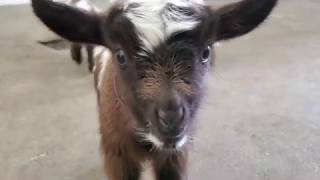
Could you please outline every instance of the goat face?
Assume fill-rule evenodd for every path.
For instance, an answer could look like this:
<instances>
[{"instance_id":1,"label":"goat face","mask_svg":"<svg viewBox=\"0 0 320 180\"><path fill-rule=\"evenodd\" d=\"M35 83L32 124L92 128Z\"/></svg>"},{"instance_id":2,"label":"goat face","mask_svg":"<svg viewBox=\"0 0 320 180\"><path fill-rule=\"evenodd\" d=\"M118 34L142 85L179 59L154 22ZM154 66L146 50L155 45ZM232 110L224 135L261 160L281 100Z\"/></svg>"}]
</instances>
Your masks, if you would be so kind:
<instances>
[{"instance_id":1,"label":"goat face","mask_svg":"<svg viewBox=\"0 0 320 180\"><path fill-rule=\"evenodd\" d=\"M245 0L217 9L208 6L201 0L157 0L153 1L143 0L130 0L113 5L107 13L103 14L90 13L58 3L47 0L32 0L35 14L53 31L65 38L76 42L97 44L105 46L112 51L117 68L116 82L121 81L121 85L119 95L134 116L141 131L142 136L159 148L178 148L184 145L190 135L194 117L199 107L206 82L205 78L213 62L213 46L215 42L232 38L248 33L259 25L269 14L278 0Z\"/></svg>"}]
</instances>

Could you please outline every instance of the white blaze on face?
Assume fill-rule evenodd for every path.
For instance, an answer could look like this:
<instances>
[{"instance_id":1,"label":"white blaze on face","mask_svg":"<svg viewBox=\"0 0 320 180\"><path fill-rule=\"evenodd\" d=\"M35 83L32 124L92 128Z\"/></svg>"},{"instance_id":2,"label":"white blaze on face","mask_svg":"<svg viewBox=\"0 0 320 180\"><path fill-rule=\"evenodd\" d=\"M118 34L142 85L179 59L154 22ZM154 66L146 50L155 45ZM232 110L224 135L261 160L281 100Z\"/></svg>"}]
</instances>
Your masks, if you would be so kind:
<instances>
[{"instance_id":1,"label":"white blaze on face","mask_svg":"<svg viewBox=\"0 0 320 180\"><path fill-rule=\"evenodd\" d=\"M190 9L188 8L195 10L195 11L199 11L203 4L203 0L172 0L167 2L173 5L175 5L166 8L162 15L163 20L166 25L166 34L169 35L173 34L173 33L186 30L190 30L197 26L199 24L199 20L197 15L193 16L188 16L185 14L187 13L182 10L183 8Z\"/></svg>"},{"instance_id":2,"label":"white blaze on face","mask_svg":"<svg viewBox=\"0 0 320 180\"><path fill-rule=\"evenodd\" d=\"M164 30L165 26L161 17L161 11L164 9L165 5L164 0L129 0L128 2L126 15L131 21L134 24L138 31L140 39L143 43L145 47L145 48L150 49L160 43L160 41L164 39L165 35L165 34ZM130 7L130 5L132 5L136 3L138 5L135 7Z\"/></svg>"},{"instance_id":3,"label":"white blaze on face","mask_svg":"<svg viewBox=\"0 0 320 180\"><path fill-rule=\"evenodd\" d=\"M126 0L125 10L126 16L128 17L138 30L140 40L142 41L145 49L151 51L161 42L166 40L169 36L176 32L182 31L191 30L197 26L200 22L199 17L197 13L191 16L187 15L189 10L191 10L195 12L199 12L204 5L204 0Z\"/></svg>"}]
</instances>

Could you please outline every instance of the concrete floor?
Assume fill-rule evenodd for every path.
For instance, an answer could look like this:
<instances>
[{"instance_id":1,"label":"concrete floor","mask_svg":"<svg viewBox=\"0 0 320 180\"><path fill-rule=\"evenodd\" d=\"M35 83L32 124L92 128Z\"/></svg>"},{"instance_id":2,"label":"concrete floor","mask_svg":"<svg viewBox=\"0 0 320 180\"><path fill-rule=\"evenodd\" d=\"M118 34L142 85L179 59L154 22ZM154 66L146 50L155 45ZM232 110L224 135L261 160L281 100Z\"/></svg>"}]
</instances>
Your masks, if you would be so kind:
<instances>
[{"instance_id":1,"label":"concrete floor","mask_svg":"<svg viewBox=\"0 0 320 180\"><path fill-rule=\"evenodd\" d=\"M191 156L190 169L190 179L215 180L320 180L320 174L320 18L317 14L320 10L320 0L282 0L273 15L260 29L249 35L237 40L222 44L217 50L216 70L213 74L212 86L199 120L199 130ZM55 51L37 44L36 41L54 37L48 33L32 15L28 6L13 6L9 7L0 7L0 136L0 180L104 180L99 145L98 126L92 77L87 71L86 66L79 67L70 60L67 51Z\"/></svg>"}]
</instances>

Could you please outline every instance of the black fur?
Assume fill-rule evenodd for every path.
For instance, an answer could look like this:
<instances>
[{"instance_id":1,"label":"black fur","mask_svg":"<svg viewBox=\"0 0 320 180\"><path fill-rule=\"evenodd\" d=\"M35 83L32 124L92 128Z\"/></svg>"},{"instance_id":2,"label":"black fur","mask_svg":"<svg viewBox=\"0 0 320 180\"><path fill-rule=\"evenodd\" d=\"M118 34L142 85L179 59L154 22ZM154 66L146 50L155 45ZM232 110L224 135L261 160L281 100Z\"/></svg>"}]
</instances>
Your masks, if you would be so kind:
<instances>
[{"instance_id":1,"label":"black fur","mask_svg":"<svg viewBox=\"0 0 320 180\"><path fill-rule=\"evenodd\" d=\"M98 15L81 10L74 7L69 6L62 3L54 2L51 0L32 0L32 5L34 12L42 21L42 22L54 32L63 37L71 41L83 43L87 43L98 44L104 45L101 29L101 20Z\"/></svg>"},{"instance_id":2,"label":"black fur","mask_svg":"<svg viewBox=\"0 0 320 180\"><path fill-rule=\"evenodd\" d=\"M141 173L141 169L140 167L135 165L136 164L130 164L128 161L126 164L126 167L127 165L126 169L123 169L123 176L124 174L123 180L139 180Z\"/></svg>"},{"instance_id":3,"label":"black fur","mask_svg":"<svg viewBox=\"0 0 320 180\"><path fill-rule=\"evenodd\" d=\"M185 10L180 7L169 6L171 10L175 9L200 20L199 25L192 30L177 32L173 34L151 50L147 50L143 46L142 40L139 39L139 33L135 26L125 14L125 10L120 6L113 6L108 14L100 15L89 13L58 3L47 0L32 0L35 14L53 31L65 38L76 42L105 45L112 51L115 61L114 65L115 77L113 87L119 91L119 97L131 112L140 131L152 132L164 145L157 155L152 154L153 165L155 169L157 180L185 180L186 155L181 152L171 151L181 139L181 135L192 136L194 118L202 99L204 87L207 83L204 77L210 70L214 57L214 50L212 44L217 41L233 38L243 35L253 30L266 19L278 0L245 0L225 6L216 10L208 6L201 7L201 11ZM119 158L114 160L114 156L106 158L120 163L116 165L110 164L115 180L138 180L141 171L139 163L131 163L124 160L130 153L127 148L133 148L128 145ZM160 130L161 120L159 110L165 109L163 117L168 117L167 122L173 123L174 131L169 134L164 133ZM208 48L211 53L206 62L202 61L203 54ZM142 150L154 149L148 144L140 144ZM165 116L173 114L181 112L182 116ZM122 136L115 131L107 135ZM135 8L142 4L132 4L129 8Z\"/></svg>"},{"instance_id":4,"label":"black fur","mask_svg":"<svg viewBox=\"0 0 320 180\"><path fill-rule=\"evenodd\" d=\"M156 157L153 163L156 177L156 180L184 180L186 179L185 168L187 155L183 153L186 153L184 152L178 152L180 153L161 155L163 156Z\"/></svg>"},{"instance_id":5,"label":"black fur","mask_svg":"<svg viewBox=\"0 0 320 180\"><path fill-rule=\"evenodd\" d=\"M268 16L275 6L278 0L245 0L232 4L228 5L222 8L217 11L220 17L219 28L217 34L217 40L224 40L237 37L245 34L251 31L261 24Z\"/></svg>"}]
</instances>

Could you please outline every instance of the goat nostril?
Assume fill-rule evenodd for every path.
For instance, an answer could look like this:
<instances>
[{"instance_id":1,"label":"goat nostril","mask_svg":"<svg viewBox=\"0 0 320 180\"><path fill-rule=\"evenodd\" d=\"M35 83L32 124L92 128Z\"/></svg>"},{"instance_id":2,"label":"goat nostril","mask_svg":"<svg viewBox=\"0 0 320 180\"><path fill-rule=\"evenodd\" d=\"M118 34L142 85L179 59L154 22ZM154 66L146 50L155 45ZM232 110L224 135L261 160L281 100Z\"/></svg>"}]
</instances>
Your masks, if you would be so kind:
<instances>
[{"instance_id":1,"label":"goat nostril","mask_svg":"<svg viewBox=\"0 0 320 180\"><path fill-rule=\"evenodd\" d=\"M185 112L184 108L180 106L173 110L168 110L166 111L162 109L157 109L156 114L160 124L165 128L170 128L171 126L174 127L181 123L181 122L184 118L184 114Z\"/></svg>"},{"instance_id":2,"label":"goat nostril","mask_svg":"<svg viewBox=\"0 0 320 180\"><path fill-rule=\"evenodd\" d=\"M184 108L183 107L179 107L177 114L178 119L181 120L183 119L184 115L185 111L184 113Z\"/></svg>"},{"instance_id":3,"label":"goat nostril","mask_svg":"<svg viewBox=\"0 0 320 180\"><path fill-rule=\"evenodd\" d=\"M163 127L168 128L169 126L169 121L167 120L168 116L167 118L167 113L164 111L160 109L157 111L157 114L159 121Z\"/></svg>"},{"instance_id":4,"label":"goat nostril","mask_svg":"<svg viewBox=\"0 0 320 180\"><path fill-rule=\"evenodd\" d=\"M158 113L158 117L161 119L166 119L166 112L164 110L160 109L156 112Z\"/></svg>"},{"instance_id":5,"label":"goat nostril","mask_svg":"<svg viewBox=\"0 0 320 180\"><path fill-rule=\"evenodd\" d=\"M160 118L159 120L161 124L164 128L169 128L170 124L168 120Z\"/></svg>"}]
</instances>

